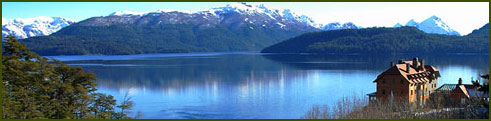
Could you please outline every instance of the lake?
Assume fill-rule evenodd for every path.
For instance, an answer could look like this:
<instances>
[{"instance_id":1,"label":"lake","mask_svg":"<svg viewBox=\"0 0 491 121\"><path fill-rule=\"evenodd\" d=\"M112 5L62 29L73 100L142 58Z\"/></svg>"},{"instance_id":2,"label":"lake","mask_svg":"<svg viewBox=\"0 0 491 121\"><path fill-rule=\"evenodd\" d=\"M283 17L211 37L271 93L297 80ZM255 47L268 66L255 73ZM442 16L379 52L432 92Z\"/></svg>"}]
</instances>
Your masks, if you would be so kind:
<instances>
[{"instance_id":1,"label":"lake","mask_svg":"<svg viewBox=\"0 0 491 121\"><path fill-rule=\"evenodd\" d=\"M97 75L98 92L114 95L116 100L121 100L127 92L136 104L132 111L143 113L143 118L152 119L166 119L170 118L187 119L213 119L217 118L236 119L293 119L300 118L315 104L326 104L331 105L341 98L349 96L362 96L375 91L377 85L372 82L377 75L389 68L391 60L396 62L400 59L412 59L415 55L390 55L386 56L362 55L325 55L321 56L300 54L263 54L252 52L229 52L225 53L196 53L174 54L156 54L109 56L88 55L84 56L49 56L63 61L67 64L74 66L80 66ZM471 78L478 79L478 74L489 73L489 55L459 55L420 55L419 59L424 59L427 65L432 65L439 69L442 76L439 80L439 86L445 83L456 83L461 76L465 83L470 83Z\"/></svg>"}]
</instances>

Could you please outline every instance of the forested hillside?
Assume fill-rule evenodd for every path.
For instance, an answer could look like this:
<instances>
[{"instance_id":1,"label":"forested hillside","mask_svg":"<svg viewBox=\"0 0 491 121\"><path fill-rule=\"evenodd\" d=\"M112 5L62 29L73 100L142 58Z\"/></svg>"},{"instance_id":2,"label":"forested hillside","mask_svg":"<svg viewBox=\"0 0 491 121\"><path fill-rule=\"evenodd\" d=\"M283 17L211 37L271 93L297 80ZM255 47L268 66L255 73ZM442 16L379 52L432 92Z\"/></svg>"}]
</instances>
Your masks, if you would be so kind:
<instances>
[{"instance_id":1,"label":"forested hillside","mask_svg":"<svg viewBox=\"0 0 491 121\"><path fill-rule=\"evenodd\" d=\"M266 48L261 52L266 53L317 53L319 54L346 53L417 53L433 54L452 53L489 53L489 30L488 23L483 27L464 37L435 34L428 34L421 31L414 27L386 28L349 29L317 32L307 33L287 40Z\"/></svg>"},{"instance_id":2,"label":"forested hillside","mask_svg":"<svg viewBox=\"0 0 491 121\"><path fill-rule=\"evenodd\" d=\"M228 28L224 26L220 26L204 29L195 28L191 25L181 24L168 24L157 26L147 26L143 27L138 25L131 24L129 25L93 26L89 26L73 25L63 29L56 33L50 36L34 37L22 40L31 50L43 55L73 55L96 54L112 55L131 54L156 53L171 53L194 52L240 51L260 50L265 47L273 44L289 37L303 33L300 31L288 31L277 29L266 29L259 27L252 29L248 27Z\"/></svg>"},{"instance_id":3,"label":"forested hillside","mask_svg":"<svg viewBox=\"0 0 491 121\"><path fill-rule=\"evenodd\" d=\"M116 12L107 16L92 17L66 27L48 36L38 37L34 37L22 40L32 50L42 55L75 55L98 54L109 55L132 54L155 53L207 52L234 51L257 51L281 41L304 33L318 30L314 25L313 20L306 16L302 15L298 15L288 10L273 10L260 5L248 5L244 3L235 3L222 7L212 8L208 10L191 12L173 11L158 11L141 14L136 14L121 12Z\"/></svg>"}]
</instances>

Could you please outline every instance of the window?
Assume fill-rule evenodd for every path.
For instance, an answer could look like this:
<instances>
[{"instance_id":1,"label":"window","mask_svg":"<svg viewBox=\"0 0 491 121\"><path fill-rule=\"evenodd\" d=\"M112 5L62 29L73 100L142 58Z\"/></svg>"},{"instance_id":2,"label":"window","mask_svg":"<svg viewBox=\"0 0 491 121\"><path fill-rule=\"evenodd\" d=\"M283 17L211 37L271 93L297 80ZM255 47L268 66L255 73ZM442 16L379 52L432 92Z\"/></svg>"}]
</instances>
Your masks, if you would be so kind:
<instances>
[{"instance_id":1,"label":"window","mask_svg":"<svg viewBox=\"0 0 491 121\"><path fill-rule=\"evenodd\" d=\"M411 90L411 94L409 95L413 95L413 90Z\"/></svg>"},{"instance_id":2,"label":"window","mask_svg":"<svg viewBox=\"0 0 491 121\"><path fill-rule=\"evenodd\" d=\"M382 90L382 94L385 95L386 93L386 91L384 90Z\"/></svg>"}]
</instances>

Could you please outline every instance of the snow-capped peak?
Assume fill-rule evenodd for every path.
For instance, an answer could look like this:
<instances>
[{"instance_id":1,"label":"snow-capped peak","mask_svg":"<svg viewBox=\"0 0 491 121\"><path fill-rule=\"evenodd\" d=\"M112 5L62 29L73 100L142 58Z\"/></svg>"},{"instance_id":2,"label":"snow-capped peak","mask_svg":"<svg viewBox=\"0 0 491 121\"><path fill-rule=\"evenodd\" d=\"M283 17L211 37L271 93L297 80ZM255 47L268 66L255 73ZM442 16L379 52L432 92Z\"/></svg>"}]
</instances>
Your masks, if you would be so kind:
<instances>
[{"instance_id":1,"label":"snow-capped peak","mask_svg":"<svg viewBox=\"0 0 491 121\"><path fill-rule=\"evenodd\" d=\"M460 36L460 34L456 31L452 29L445 23L444 23L442 19L434 15L426 19L420 23L417 22L413 19L409 20L406 25L407 26L411 26L416 27L420 30L424 31L426 33L440 34L451 35L455 35ZM400 24L398 23L393 27L400 27Z\"/></svg>"},{"instance_id":2,"label":"snow-capped peak","mask_svg":"<svg viewBox=\"0 0 491 121\"><path fill-rule=\"evenodd\" d=\"M117 11L110 14L109 16L121 16L125 17L132 16L142 16L147 14L149 12L137 12L126 10L122 11Z\"/></svg>"},{"instance_id":3,"label":"snow-capped peak","mask_svg":"<svg viewBox=\"0 0 491 121\"><path fill-rule=\"evenodd\" d=\"M432 16L427 19L441 20L441 18L440 18L435 15Z\"/></svg>"},{"instance_id":4,"label":"snow-capped peak","mask_svg":"<svg viewBox=\"0 0 491 121\"><path fill-rule=\"evenodd\" d=\"M362 27L357 26L351 22L347 22L342 24L339 22L333 22L331 23L330 23L326 25L319 28L319 29L324 30L332 30L347 29L357 29Z\"/></svg>"},{"instance_id":5,"label":"snow-capped peak","mask_svg":"<svg viewBox=\"0 0 491 121\"><path fill-rule=\"evenodd\" d=\"M270 17L272 19L276 19L282 21L295 21L306 24L306 25L314 27L318 27L318 24L317 24L309 17L305 15L295 13L289 9L278 9L270 8L270 7L263 4L255 5L251 5L244 3L230 3L225 7L211 8L215 10L221 10L225 12L223 13L232 13L230 12L248 15L266 15Z\"/></svg>"},{"instance_id":6,"label":"snow-capped peak","mask_svg":"<svg viewBox=\"0 0 491 121\"><path fill-rule=\"evenodd\" d=\"M57 23L65 21L70 22L75 22L75 20L67 18L59 17L52 17L42 16L38 16L40 17L28 18L17 18L10 21L8 19L4 20L8 22L5 23L14 22L20 24L28 25L28 24L45 23L49 23L53 22Z\"/></svg>"},{"instance_id":7,"label":"snow-capped peak","mask_svg":"<svg viewBox=\"0 0 491 121\"><path fill-rule=\"evenodd\" d=\"M226 7L231 8L233 8L237 10L258 10L256 7L256 6L249 5L245 3L241 2L242 3L231 3L226 5Z\"/></svg>"},{"instance_id":8,"label":"snow-capped peak","mask_svg":"<svg viewBox=\"0 0 491 121\"><path fill-rule=\"evenodd\" d=\"M430 17L419 24L418 27L419 29L424 31L427 33L445 34L450 35L455 35L460 36L460 34L456 31L450 28L447 24L442 21L442 19L436 16L432 16Z\"/></svg>"},{"instance_id":9,"label":"snow-capped peak","mask_svg":"<svg viewBox=\"0 0 491 121\"><path fill-rule=\"evenodd\" d=\"M398 23L393 26L394 28L401 27L403 25L399 23Z\"/></svg>"},{"instance_id":10,"label":"snow-capped peak","mask_svg":"<svg viewBox=\"0 0 491 121\"><path fill-rule=\"evenodd\" d=\"M10 19L2 18L2 41L5 36L9 35L13 35L21 39L29 37L38 36L43 36L48 35L57 31L64 27L69 25L75 23L75 20L67 18L59 17L53 17L39 16L41 17L27 18L22 18Z\"/></svg>"},{"instance_id":11,"label":"snow-capped peak","mask_svg":"<svg viewBox=\"0 0 491 121\"><path fill-rule=\"evenodd\" d=\"M200 11L185 10L181 10L167 9L160 9L156 11L161 12L179 12L183 13L192 14L202 12Z\"/></svg>"},{"instance_id":12,"label":"snow-capped peak","mask_svg":"<svg viewBox=\"0 0 491 121\"><path fill-rule=\"evenodd\" d=\"M248 14L265 13L266 11L270 11L263 5L253 6L254 5L249 5L245 3L231 3L229 4L228 4L224 7L217 7L209 9L208 11L211 11L215 13L221 14L232 13L232 12L242 14Z\"/></svg>"},{"instance_id":13,"label":"snow-capped peak","mask_svg":"<svg viewBox=\"0 0 491 121\"><path fill-rule=\"evenodd\" d=\"M412 26L417 27L418 23L413 19L409 20L406 24L406 26Z\"/></svg>"},{"instance_id":14,"label":"snow-capped peak","mask_svg":"<svg viewBox=\"0 0 491 121\"><path fill-rule=\"evenodd\" d=\"M270 17L267 19L273 19L276 21L280 21L281 24L287 25L286 22L297 22L302 23L308 26L311 26L317 28L320 26L317 24L309 17L305 15L295 13L289 9L274 9L267 6L263 4L255 5L250 5L246 3L230 3L223 7L216 7L201 11L187 11L179 10L161 9L155 12L139 12L127 11L113 12L108 16L121 16L125 17L134 16L144 16L150 13L159 13L178 12L190 14L210 14L215 16L219 16L231 13L237 13L242 15L251 17L256 16L263 16ZM265 20L260 20L263 21Z\"/></svg>"}]
</instances>

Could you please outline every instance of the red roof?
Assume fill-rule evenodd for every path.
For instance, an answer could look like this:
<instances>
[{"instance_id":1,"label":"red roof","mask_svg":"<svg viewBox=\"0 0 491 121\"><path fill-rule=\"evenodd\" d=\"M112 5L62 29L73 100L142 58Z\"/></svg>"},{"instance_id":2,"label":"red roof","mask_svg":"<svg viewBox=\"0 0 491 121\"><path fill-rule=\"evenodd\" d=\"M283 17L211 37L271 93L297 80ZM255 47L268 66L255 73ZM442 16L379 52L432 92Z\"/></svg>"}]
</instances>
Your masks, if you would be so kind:
<instances>
[{"instance_id":1,"label":"red roof","mask_svg":"<svg viewBox=\"0 0 491 121\"><path fill-rule=\"evenodd\" d=\"M440 77L439 70L434 67L430 65L425 65L423 69L419 68L415 68L410 65L414 65L412 61L403 61L403 63L397 64L396 64L385 71L378 76L377 75L377 79L372 82L376 82L381 78L386 75L400 75L405 78L404 79L410 83L420 83L427 82L434 78ZM421 63L418 63L417 67L421 67ZM409 70L407 70L407 65L409 65Z\"/></svg>"}]
</instances>

